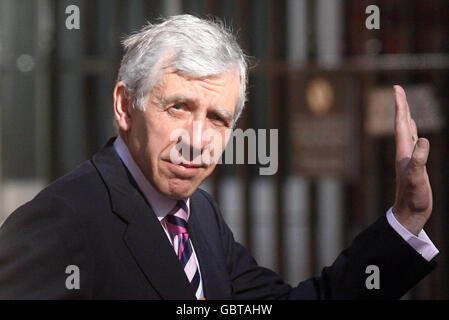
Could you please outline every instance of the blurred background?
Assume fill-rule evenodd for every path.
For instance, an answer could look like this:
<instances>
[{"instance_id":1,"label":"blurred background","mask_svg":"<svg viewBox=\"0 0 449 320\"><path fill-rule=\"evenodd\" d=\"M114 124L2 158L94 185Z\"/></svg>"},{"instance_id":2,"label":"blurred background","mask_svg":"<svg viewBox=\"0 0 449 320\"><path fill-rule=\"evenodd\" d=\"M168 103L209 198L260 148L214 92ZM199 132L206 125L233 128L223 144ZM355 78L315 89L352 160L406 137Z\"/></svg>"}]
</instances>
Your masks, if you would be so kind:
<instances>
[{"instance_id":1,"label":"blurred background","mask_svg":"<svg viewBox=\"0 0 449 320\"><path fill-rule=\"evenodd\" d=\"M0 223L17 207L30 199L51 181L73 169L100 149L114 133L112 127L112 93L122 52L120 42L124 35L136 31L147 21L155 22L158 17L186 13L202 16L218 16L237 33L242 46L255 62L250 71L249 100L238 126L243 129L279 129L279 169L274 176L260 176L258 164L236 165L221 165L202 186L215 196L237 240L246 245L260 264L274 269L292 285L320 272L322 267L332 263L339 252L351 242L354 236L386 212L394 202L394 99L392 86L399 83L406 89L410 106L421 135L431 140L431 150L428 168L434 195L434 212L425 229L440 251L438 257L439 267L404 298L413 299L449 299L449 234L445 231L448 225L448 149L449 1L440 0L345 0L84 0L0 0ZM69 5L77 5L80 16L79 29L68 29L65 22L74 11L65 12ZM379 10L378 26L372 11L365 12L369 5L376 5Z\"/></svg>"}]
</instances>

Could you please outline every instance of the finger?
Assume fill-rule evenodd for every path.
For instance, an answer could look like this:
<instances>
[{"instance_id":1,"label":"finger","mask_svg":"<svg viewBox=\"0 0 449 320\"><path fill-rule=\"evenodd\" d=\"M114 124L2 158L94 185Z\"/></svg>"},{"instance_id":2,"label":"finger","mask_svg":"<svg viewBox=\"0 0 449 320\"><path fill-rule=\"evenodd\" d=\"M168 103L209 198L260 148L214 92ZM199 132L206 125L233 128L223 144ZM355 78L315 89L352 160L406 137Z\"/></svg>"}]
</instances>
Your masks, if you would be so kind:
<instances>
[{"instance_id":1,"label":"finger","mask_svg":"<svg viewBox=\"0 0 449 320\"><path fill-rule=\"evenodd\" d=\"M411 131L413 143L416 144L418 139L418 134L417 127L416 123L412 117L411 120Z\"/></svg>"},{"instance_id":2,"label":"finger","mask_svg":"<svg viewBox=\"0 0 449 320\"><path fill-rule=\"evenodd\" d=\"M409 122L410 118L411 120L411 114L409 106L407 100L407 96L405 90L399 85L394 85L393 87L396 95L400 97L401 99L399 105L399 106L404 112L405 116Z\"/></svg>"},{"instance_id":3,"label":"finger","mask_svg":"<svg viewBox=\"0 0 449 320\"><path fill-rule=\"evenodd\" d=\"M405 92L401 86L397 85L396 85L394 86L393 86L395 94L396 117L396 119L403 120L407 119L407 111L406 109L407 107L405 103L406 97Z\"/></svg>"},{"instance_id":4,"label":"finger","mask_svg":"<svg viewBox=\"0 0 449 320\"><path fill-rule=\"evenodd\" d=\"M408 104L407 97L405 90L400 85L396 85L394 86L395 94L396 92L399 96L403 97L403 106L406 116L407 119L410 123L411 117L411 112Z\"/></svg>"},{"instance_id":5,"label":"finger","mask_svg":"<svg viewBox=\"0 0 449 320\"><path fill-rule=\"evenodd\" d=\"M428 140L424 138L419 138L415 146L411 159L409 163L409 167L412 173L424 171L427 161L430 149L430 144Z\"/></svg>"},{"instance_id":6,"label":"finger","mask_svg":"<svg viewBox=\"0 0 449 320\"><path fill-rule=\"evenodd\" d=\"M411 140L411 129L409 115L409 110L404 90L399 86L394 86L395 96L395 129L396 151L396 160L399 161L404 158L410 157L413 151L414 144Z\"/></svg>"}]
</instances>

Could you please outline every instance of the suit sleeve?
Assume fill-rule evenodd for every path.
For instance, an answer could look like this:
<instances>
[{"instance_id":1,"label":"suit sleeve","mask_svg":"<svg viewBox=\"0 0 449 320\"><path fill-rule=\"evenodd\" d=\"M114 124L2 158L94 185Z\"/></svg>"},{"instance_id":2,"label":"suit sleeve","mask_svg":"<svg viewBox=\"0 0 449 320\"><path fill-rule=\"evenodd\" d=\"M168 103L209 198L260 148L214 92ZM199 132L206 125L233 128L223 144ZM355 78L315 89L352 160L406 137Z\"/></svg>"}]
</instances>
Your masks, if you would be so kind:
<instances>
[{"instance_id":1,"label":"suit sleeve","mask_svg":"<svg viewBox=\"0 0 449 320\"><path fill-rule=\"evenodd\" d=\"M72 209L63 199L55 196L38 197L24 205L11 214L0 229L0 299L66 299L89 298L90 290L88 283L89 258L81 220ZM79 271L78 283L76 267Z\"/></svg>"},{"instance_id":2,"label":"suit sleeve","mask_svg":"<svg viewBox=\"0 0 449 320\"><path fill-rule=\"evenodd\" d=\"M435 268L436 260L427 261L406 242L388 223L386 216L382 216L373 224L357 236L349 247L340 254L332 265L323 269L321 275L300 283L289 295L289 299L399 299ZM370 277L374 275L374 271L370 271L370 266L374 266L378 271L378 288L370 287Z\"/></svg>"},{"instance_id":3,"label":"suit sleeve","mask_svg":"<svg viewBox=\"0 0 449 320\"><path fill-rule=\"evenodd\" d=\"M245 248L234 240L232 233L222 218L218 207L212 198L207 196L217 214L217 218L227 262L227 268L231 279L234 297L238 299L351 299L397 299L401 297L436 267L436 260L427 261L422 257L405 241L394 230L388 223L387 218L383 216L356 237L349 247L340 254L332 265L324 268L319 276L300 282L296 287L292 287L284 282L276 273L260 266ZM379 290L365 284L371 280L367 279L373 274L369 266L374 266L378 268Z\"/></svg>"}]
</instances>

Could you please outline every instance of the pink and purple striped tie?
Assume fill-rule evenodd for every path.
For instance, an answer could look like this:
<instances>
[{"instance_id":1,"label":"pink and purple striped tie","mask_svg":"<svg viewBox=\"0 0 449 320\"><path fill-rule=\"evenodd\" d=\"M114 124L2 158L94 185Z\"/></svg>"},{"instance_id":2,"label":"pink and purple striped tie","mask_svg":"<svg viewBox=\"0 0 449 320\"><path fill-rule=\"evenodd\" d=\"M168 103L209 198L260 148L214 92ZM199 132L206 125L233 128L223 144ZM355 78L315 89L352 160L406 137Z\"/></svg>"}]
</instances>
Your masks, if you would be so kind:
<instances>
[{"instance_id":1,"label":"pink and purple striped tie","mask_svg":"<svg viewBox=\"0 0 449 320\"><path fill-rule=\"evenodd\" d=\"M179 200L173 210L165 217L167 229L171 237L175 251L189 281L193 288L197 299L204 299L204 297L201 278L192 247L187 228L188 208L184 200Z\"/></svg>"}]
</instances>

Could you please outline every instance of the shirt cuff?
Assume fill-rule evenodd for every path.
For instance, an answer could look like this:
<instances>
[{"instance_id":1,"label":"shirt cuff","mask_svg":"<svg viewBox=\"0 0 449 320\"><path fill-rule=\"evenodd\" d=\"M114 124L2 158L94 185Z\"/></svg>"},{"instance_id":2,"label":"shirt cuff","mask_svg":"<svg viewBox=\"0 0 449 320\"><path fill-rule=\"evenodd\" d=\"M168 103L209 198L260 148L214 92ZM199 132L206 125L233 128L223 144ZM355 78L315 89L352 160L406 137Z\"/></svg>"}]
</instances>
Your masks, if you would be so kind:
<instances>
[{"instance_id":1,"label":"shirt cuff","mask_svg":"<svg viewBox=\"0 0 449 320\"><path fill-rule=\"evenodd\" d=\"M417 237L409 231L398 222L393 213L391 207L387 213L387 219L391 227L411 246L425 259L428 261L432 260L439 252L439 251L432 242L423 229L420 232Z\"/></svg>"}]
</instances>

